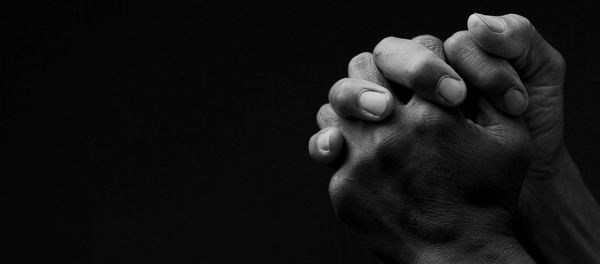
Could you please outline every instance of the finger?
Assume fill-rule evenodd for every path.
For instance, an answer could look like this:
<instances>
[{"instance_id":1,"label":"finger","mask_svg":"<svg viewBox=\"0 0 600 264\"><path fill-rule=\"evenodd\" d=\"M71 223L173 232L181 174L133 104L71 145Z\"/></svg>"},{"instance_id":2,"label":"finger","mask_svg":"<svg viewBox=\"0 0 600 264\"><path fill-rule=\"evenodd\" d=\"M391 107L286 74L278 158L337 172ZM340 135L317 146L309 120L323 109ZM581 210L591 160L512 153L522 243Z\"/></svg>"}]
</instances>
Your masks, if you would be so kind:
<instances>
[{"instance_id":1,"label":"finger","mask_svg":"<svg viewBox=\"0 0 600 264\"><path fill-rule=\"evenodd\" d=\"M528 95L526 90L517 73L507 60L490 55L479 47L473 40L468 31L459 31L446 40L444 47L449 63L455 69L469 82L493 103L497 107L507 113L513 115L520 115L527 109L528 103Z\"/></svg>"},{"instance_id":2,"label":"finger","mask_svg":"<svg viewBox=\"0 0 600 264\"><path fill-rule=\"evenodd\" d=\"M393 85L388 82L375 64L374 57L370 52L364 52L351 59L348 66L348 74L349 78L366 80L379 85L388 89L391 91L395 101L400 102L408 102L414 93L410 90L398 85ZM383 118L379 120L385 119Z\"/></svg>"},{"instance_id":3,"label":"finger","mask_svg":"<svg viewBox=\"0 0 600 264\"><path fill-rule=\"evenodd\" d=\"M390 87L387 81L381 72L377 68L375 64L373 55L368 52L364 52L352 58L348 65L348 76L349 78L365 80L379 85L386 88Z\"/></svg>"},{"instance_id":4,"label":"finger","mask_svg":"<svg viewBox=\"0 0 600 264\"><path fill-rule=\"evenodd\" d=\"M384 39L375 47L374 52L375 62L378 67L386 78L397 83L413 90L418 94L430 100L446 106L455 106L462 103L466 95L466 85L459 75L448 65L431 51L422 45L410 40L390 37Z\"/></svg>"},{"instance_id":5,"label":"finger","mask_svg":"<svg viewBox=\"0 0 600 264\"><path fill-rule=\"evenodd\" d=\"M479 97L477 101L477 106L480 110L478 112L477 110L476 123L484 127L489 128L503 125L512 121L508 117L501 114L489 101L482 97Z\"/></svg>"},{"instance_id":6,"label":"finger","mask_svg":"<svg viewBox=\"0 0 600 264\"><path fill-rule=\"evenodd\" d=\"M320 129L324 129L330 127L341 127L340 119L342 119L335 112L331 106L331 104L327 103L329 104L322 105L317 114L317 123Z\"/></svg>"},{"instance_id":7,"label":"finger","mask_svg":"<svg viewBox=\"0 0 600 264\"><path fill-rule=\"evenodd\" d=\"M358 79L345 78L335 83L330 90L329 95L329 101L336 113L342 117L355 117L363 120L372 121L376 121L384 119L391 113L394 107L394 100L392 95L389 90L374 83Z\"/></svg>"},{"instance_id":8,"label":"finger","mask_svg":"<svg viewBox=\"0 0 600 264\"><path fill-rule=\"evenodd\" d=\"M442 60L446 60L444 52L443 43L440 39L434 36L430 35L421 35L411 39L415 42L422 45L433 52L436 56Z\"/></svg>"},{"instance_id":9,"label":"finger","mask_svg":"<svg viewBox=\"0 0 600 264\"><path fill-rule=\"evenodd\" d=\"M486 131L497 139L508 144L516 146L527 146L528 144L513 143L516 142L522 142L522 140L529 140L529 133L522 117L510 117L503 114L488 101L481 96L478 101L478 106L479 110L477 116L477 123Z\"/></svg>"},{"instance_id":10,"label":"finger","mask_svg":"<svg viewBox=\"0 0 600 264\"><path fill-rule=\"evenodd\" d=\"M309 154L313 160L321 163L328 164L332 163L337 157L343 147L343 137L341 133L338 128L332 127L323 129L312 136L309 141Z\"/></svg>"},{"instance_id":11,"label":"finger","mask_svg":"<svg viewBox=\"0 0 600 264\"><path fill-rule=\"evenodd\" d=\"M540 85L560 83L564 80L565 64L562 55L548 43L544 39L536 30L529 20L519 15L514 14L510 14L502 16L489 16L478 14L472 14L468 20L468 29L474 40L482 49L496 56L509 59L522 77L526 84Z\"/></svg>"}]
</instances>

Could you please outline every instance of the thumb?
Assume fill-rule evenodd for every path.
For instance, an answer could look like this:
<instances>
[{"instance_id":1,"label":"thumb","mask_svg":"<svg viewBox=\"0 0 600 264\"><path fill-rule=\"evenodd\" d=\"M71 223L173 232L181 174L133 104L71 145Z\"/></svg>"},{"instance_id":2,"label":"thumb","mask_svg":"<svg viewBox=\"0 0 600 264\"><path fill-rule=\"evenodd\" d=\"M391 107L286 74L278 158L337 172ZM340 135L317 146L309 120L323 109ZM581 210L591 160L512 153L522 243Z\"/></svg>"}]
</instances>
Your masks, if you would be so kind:
<instances>
[{"instance_id":1,"label":"thumb","mask_svg":"<svg viewBox=\"0 0 600 264\"><path fill-rule=\"evenodd\" d=\"M506 142L512 142L515 136L526 135L528 134L526 125L521 117L510 117L502 113L483 97L479 97L478 104L479 111L477 113L476 119L477 123L496 138Z\"/></svg>"},{"instance_id":2,"label":"thumb","mask_svg":"<svg viewBox=\"0 0 600 264\"><path fill-rule=\"evenodd\" d=\"M564 60L560 53L549 44L544 39L537 31L528 19L522 16L514 14L510 14L502 16L489 16L475 13L468 18L468 30L475 42L483 49L487 52L502 58L509 59L527 85L549 85L562 83L564 79L565 65Z\"/></svg>"}]
</instances>

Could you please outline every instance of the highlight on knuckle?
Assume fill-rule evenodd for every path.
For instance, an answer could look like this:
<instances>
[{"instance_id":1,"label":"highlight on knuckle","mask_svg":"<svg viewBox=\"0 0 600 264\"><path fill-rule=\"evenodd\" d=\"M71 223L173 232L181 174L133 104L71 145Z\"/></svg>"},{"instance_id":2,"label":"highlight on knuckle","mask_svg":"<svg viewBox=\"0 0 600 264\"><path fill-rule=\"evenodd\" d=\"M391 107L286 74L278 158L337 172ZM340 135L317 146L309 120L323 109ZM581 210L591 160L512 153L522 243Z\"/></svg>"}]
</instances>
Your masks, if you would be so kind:
<instances>
[{"instance_id":1,"label":"highlight on knuckle","mask_svg":"<svg viewBox=\"0 0 600 264\"><path fill-rule=\"evenodd\" d=\"M334 125L338 123L337 117L335 113L332 108L331 104L324 104L324 105L320 107L319 111L317 113L316 119L318 124L330 124Z\"/></svg>"},{"instance_id":2,"label":"highlight on knuckle","mask_svg":"<svg viewBox=\"0 0 600 264\"><path fill-rule=\"evenodd\" d=\"M409 81L409 82L413 87L421 84L418 83L423 81L423 76L432 71L436 66L436 61L437 59L433 53L426 53L415 60L413 64L409 66L406 73L406 77ZM438 80L432 80L435 82Z\"/></svg>"},{"instance_id":3,"label":"highlight on knuckle","mask_svg":"<svg viewBox=\"0 0 600 264\"><path fill-rule=\"evenodd\" d=\"M394 44L397 40L397 38L390 36L383 39L375 46L373 54L376 57L378 57L386 53L390 48L390 47L394 45Z\"/></svg>"},{"instance_id":4,"label":"highlight on knuckle","mask_svg":"<svg viewBox=\"0 0 600 264\"><path fill-rule=\"evenodd\" d=\"M480 71L480 75L476 77L477 81L473 82L482 87L488 87L493 90L503 88L507 82L513 83L511 82L516 79L511 73L504 68L500 68L495 65L491 64L483 64L479 67Z\"/></svg>"},{"instance_id":5,"label":"highlight on knuckle","mask_svg":"<svg viewBox=\"0 0 600 264\"><path fill-rule=\"evenodd\" d=\"M515 31L519 34L526 34L530 37L534 31L535 33L535 29L533 25L530 21L530 20L525 17L521 15L512 13L507 15L508 19L512 20L515 26Z\"/></svg>"},{"instance_id":6,"label":"highlight on knuckle","mask_svg":"<svg viewBox=\"0 0 600 264\"><path fill-rule=\"evenodd\" d=\"M415 42L416 42L422 45L431 50L435 50L440 48L441 42L439 39L431 35L421 35L414 38Z\"/></svg>"},{"instance_id":7,"label":"highlight on knuckle","mask_svg":"<svg viewBox=\"0 0 600 264\"><path fill-rule=\"evenodd\" d=\"M349 68L359 70L363 70L371 68L373 63L372 58L372 54L367 52L362 52L364 53L359 54L352 58L349 64Z\"/></svg>"},{"instance_id":8,"label":"highlight on knuckle","mask_svg":"<svg viewBox=\"0 0 600 264\"><path fill-rule=\"evenodd\" d=\"M451 62L455 61L463 57L467 56L471 56L475 51L475 44L467 31L461 31L455 33L448 39L444 45L444 50L447 57Z\"/></svg>"},{"instance_id":9,"label":"highlight on knuckle","mask_svg":"<svg viewBox=\"0 0 600 264\"><path fill-rule=\"evenodd\" d=\"M332 87L329 94L329 102L334 106L339 103L344 101L346 96L347 92L344 91L348 89L348 87L350 80L349 78L343 78L335 83Z\"/></svg>"}]
</instances>

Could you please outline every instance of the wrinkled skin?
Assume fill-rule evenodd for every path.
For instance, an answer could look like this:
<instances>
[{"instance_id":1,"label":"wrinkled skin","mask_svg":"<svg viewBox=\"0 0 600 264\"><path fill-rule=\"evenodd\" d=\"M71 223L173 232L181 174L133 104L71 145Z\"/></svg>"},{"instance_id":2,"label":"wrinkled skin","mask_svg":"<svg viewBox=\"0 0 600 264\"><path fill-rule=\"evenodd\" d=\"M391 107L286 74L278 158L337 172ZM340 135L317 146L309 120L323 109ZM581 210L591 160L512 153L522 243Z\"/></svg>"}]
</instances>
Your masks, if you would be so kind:
<instances>
[{"instance_id":1,"label":"wrinkled skin","mask_svg":"<svg viewBox=\"0 0 600 264\"><path fill-rule=\"evenodd\" d=\"M598 205L584 183L563 142L563 116L562 93L565 71L565 64L562 56L543 39L525 17L512 14L499 17L492 17L475 14L469 17L468 26L470 30L457 32L444 43L432 36L420 36L414 39L448 62L471 85L469 93L475 90L482 94L500 111L512 116L523 115L528 132L533 141L533 160L528 169L519 200L519 205L514 217L518 218L518 228L525 240L529 240L541 258L550 263L596 263L600 256L596 251L600 235L596 226L600 217ZM422 76L397 77L403 62L379 56L374 60L361 54L352 60L349 66L349 77L373 81L390 90L398 88L388 85L393 82L400 84L400 90L408 88L440 105L449 105L432 94L431 88L415 85L409 80L420 80ZM314 136L318 138L325 131L331 131L332 146L327 152L317 152L311 147L311 155L315 160L330 164L334 160L344 160L341 149L345 143L339 131L339 123L318 122L323 130ZM528 106L517 108L506 106L506 92L514 87L524 93ZM373 122L386 121L386 113L374 119L355 114L351 118ZM503 30L499 31L490 27L494 20L499 21ZM381 218L386 214L374 214L371 216ZM335 106L337 102L330 97L330 103ZM336 109L343 109L339 101ZM362 58L360 63L356 63L356 58ZM452 104L461 104L460 99ZM491 158L489 162L497 162ZM394 67L384 67L389 64Z\"/></svg>"},{"instance_id":2,"label":"wrinkled skin","mask_svg":"<svg viewBox=\"0 0 600 264\"><path fill-rule=\"evenodd\" d=\"M339 218L369 240L377 254L383 259L395 259L399 253L403 259L434 261L440 259L449 260L476 251L490 241L512 241L512 214L516 208L522 181L530 161L531 143L525 126L517 120L500 114L486 101L481 100L477 125L466 119L460 110L453 108L442 108L416 96L405 106L398 102L389 117L383 122L375 123L340 117L338 126L346 140L348 154L344 163L332 178L329 188L331 200ZM511 246L508 242L494 250L502 251ZM392 244L401 248L387 251L385 245ZM427 250L443 246L447 251L436 250L434 254ZM352 80L343 79L336 86Z\"/></svg>"},{"instance_id":3,"label":"wrinkled skin","mask_svg":"<svg viewBox=\"0 0 600 264\"><path fill-rule=\"evenodd\" d=\"M503 59L508 59L515 69L526 88L529 98L529 106L523 115L532 138L534 142L535 150L532 163L528 173L528 180L539 181L552 178L557 164L557 157L563 143L563 88L566 68L564 60L560 53L545 41L526 18L515 14L499 17L507 27L507 31L501 34L495 34L489 31L481 21L473 15L468 21L469 31L458 32L445 43L445 50L451 65L466 72L468 68L481 70L482 60L478 60L478 53L488 53ZM481 49L471 51L471 60L453 60L458 56L457 53L464 52L464 47L469 42ZM485 86L477 89L486 90Z\"/></svg>"}]
</instances>

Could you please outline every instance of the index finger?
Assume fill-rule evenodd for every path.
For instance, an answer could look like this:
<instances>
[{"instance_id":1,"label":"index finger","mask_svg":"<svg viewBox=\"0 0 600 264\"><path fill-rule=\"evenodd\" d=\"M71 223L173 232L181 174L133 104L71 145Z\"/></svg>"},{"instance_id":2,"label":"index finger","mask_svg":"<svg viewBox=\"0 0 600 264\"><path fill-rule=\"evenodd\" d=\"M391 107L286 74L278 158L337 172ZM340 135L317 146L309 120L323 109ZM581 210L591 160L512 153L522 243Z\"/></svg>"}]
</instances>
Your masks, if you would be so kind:
<instances>
[{"instance_id":1,"label":"index finger","mask_svg":"<svg viewBox=\"0 0 600 264\"><path fill-rule=\"evenodd\" d=\"M463 102L466 96L466 84L458 74L445 62L424 46L411 40L391 37L382 40L374 49L375 62L378 67L386 78L415 91L415 92L431 101L447 106L456 106Z\"/></svg>"}]
</instances>

